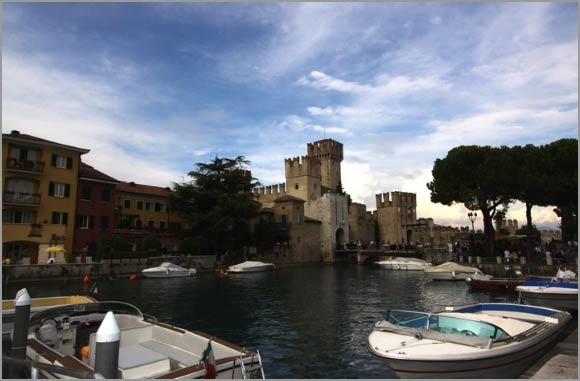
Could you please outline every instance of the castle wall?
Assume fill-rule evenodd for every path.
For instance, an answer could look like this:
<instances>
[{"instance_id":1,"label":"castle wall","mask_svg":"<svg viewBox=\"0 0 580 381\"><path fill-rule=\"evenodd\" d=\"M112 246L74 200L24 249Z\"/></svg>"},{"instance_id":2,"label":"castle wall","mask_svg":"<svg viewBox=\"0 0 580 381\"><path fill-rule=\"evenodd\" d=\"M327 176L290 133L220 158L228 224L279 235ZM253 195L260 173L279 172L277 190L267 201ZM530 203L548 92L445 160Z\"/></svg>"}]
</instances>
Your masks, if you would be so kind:
<instances>
[{"instance_id":1,"label":"castle wall","mask_svg":"<svg viewBox=\"0 0 580 381\"><path fill-rule=\"evenodd\" d=\"M416 224L416 194L396 191L395 192L385 193L376 195L377 218L377 222L379 226L379 232L381 243L408 243L410 234L412 237L412 227L404 225Z\"/></svg>"},{"instance_id":2,"label":"castle wall","mask_svg":"<svg viewBox=\"0 0 580 381\"><path fill-rule=\"evenodd\" d=\"M375 240L375 218L371 212L366 211L366 205L358 203L351 203L349 210L349 230L350 234L349 238L349 242L358 241L365 244Z\"/></svg>"},{"instance_id":3,"label":"castle wall","mask_svg":"<svg viewBox=\"0 0 580 381\"><path fill-rule=\"evenodd\" d=\"M251 191L256 195L256 200L261 203L263 208L274 208L274 200L279 197L285 196L287 195L285 182L280 184L278 184L261 187L255 188Z\"/></svg>"}]
</instances>

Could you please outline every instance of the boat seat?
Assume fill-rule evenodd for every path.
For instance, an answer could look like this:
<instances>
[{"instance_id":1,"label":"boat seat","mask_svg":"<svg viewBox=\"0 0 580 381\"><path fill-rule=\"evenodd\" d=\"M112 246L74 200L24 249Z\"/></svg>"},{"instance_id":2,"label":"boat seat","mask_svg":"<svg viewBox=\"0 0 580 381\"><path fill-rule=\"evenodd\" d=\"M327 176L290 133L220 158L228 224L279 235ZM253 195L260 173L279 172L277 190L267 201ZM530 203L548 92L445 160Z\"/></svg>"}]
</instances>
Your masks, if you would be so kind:
<instances>
[{"instance_id":1,"label":"boat seat","mask_svg":"<svg viewBox=\"0 0 580 381\"><path fill-rule=\"evenodd\" d=\"M165 355L171 359L176 361L181 364L185 366L190 366L199 364L200 356L190 352L181 349L175 346L166 344L156 340L150 340L145 342L140 343L140 345L147 348Z\"/></svg>"},{"instance_id":2,"label":"boat seat","mask_svg":"<svg viewBox=\"0 0 580 381\"><path fill-rule=\"evenodd\" d=\"M170 371L170 363L169 358L165 355L145 347L139 344L127 346L119 348L119 360L118 364L119 372L119 378L127 378L131 379L140 378L148 378L157 376Z\"/></svg>"}]
</instances>

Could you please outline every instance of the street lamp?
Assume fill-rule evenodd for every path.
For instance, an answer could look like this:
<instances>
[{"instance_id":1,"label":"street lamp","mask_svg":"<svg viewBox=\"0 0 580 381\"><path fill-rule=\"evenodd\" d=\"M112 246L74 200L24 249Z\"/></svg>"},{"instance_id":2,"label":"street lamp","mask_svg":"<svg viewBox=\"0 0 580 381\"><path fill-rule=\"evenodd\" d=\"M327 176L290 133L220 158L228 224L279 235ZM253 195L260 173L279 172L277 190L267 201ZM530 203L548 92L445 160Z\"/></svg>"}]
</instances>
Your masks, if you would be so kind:
<instances>
[{"instance_id":1,"label":"street lamp","mask_svg":"<svg viewBox=\"0 0 580 381\"><path fill-rule=\"evenodd\" d=\"M474 221L475 221L477 217L477 213L475 212L470 212L467 214L470 221L471 221L472 227L472 242L471 251L473 251L474 247L474 240L475 234L474 225Z\"/></svg>"}]
</instances>

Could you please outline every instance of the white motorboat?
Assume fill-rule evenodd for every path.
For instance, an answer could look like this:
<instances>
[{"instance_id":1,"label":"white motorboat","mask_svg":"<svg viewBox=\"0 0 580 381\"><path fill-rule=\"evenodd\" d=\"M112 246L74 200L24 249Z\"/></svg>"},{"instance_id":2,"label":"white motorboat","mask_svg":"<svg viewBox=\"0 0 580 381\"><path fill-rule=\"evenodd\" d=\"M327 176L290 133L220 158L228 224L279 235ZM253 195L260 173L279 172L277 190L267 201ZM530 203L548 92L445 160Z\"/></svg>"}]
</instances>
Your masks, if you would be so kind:
<instances>
[{"instance_id":1,"label":"white motorboat","mask_svg":"<svg viewBox=\"0 0 580 381\"><path fill-rule=\"evenodd\" d=\"M440 265L428 267L424 269L425 274L429 275L433 280L465 280L470 277L474 274L483 274L483 272L477 268L473 267L466 266L460 265L454 262L446 262Z\"/></svg>"},{"instance_id":2,"label":"white motorboat","mask_svg":"<svg viewBox=\"0 0 580 381\"><path fill-rule=\"evenodd\" d=\"M270 263L266 263L258 261L246 261L229 267L228 266L227 273L233 273L231 274L240 273L246 273L257 272L270 271L274 268L274 264Z\"/></svg>"},{"instance_id":3,"label":"white motorboat","mask_svg":"<svg viewBox=\"0 0 580 381\"><path fill-rule=\"evenodd\" d=\"M160 265L161 266L149 268L142 270L142 274L146 277L151 278L165 278L184 277L188 277L196 274L196 269L188 269L177 265L170 262L165 262Z\"/></svg>"},{"instance_id":4,"label":"white motorboat","mask_svg":"<svg viewBox=\"0 0 580 381\"><path fill-rule=\"evenodd\" d=\"M477 378L488 379L493 378L516 379L559 340L572 316L567 312L542 307L503 303L484 303L461 307L448 308L444 311L436 313L428 313L398 310L389 311L385 320L376 323L373 331L368 338L368 348L371 353L385 360L388 367L402 378Z\"/></svg>"},{"instance_id":5,"label":"white motorboat","mask_svg":"<svg viewBox=\"0 0 580 381\"><path fill-rule=\"evenodd\" d=\"M415 258L396 257L392 259L376 262L376 264L383 268L390 270L417 271L422 271L426 268L433 265L432 264L421 259Z\"/></svg>"},{"instance_id":6,"label":"white motorboat","mask_svg":"<svg viewBox=\"0 0 580 381\"><path fill-rule=\"evenodd\" d=\"M562 282L550 281L527 280L515 288L519 292L521 301L525 304L541 306L570 311L578 311L578 285L577 281Z\"/></svg>"},{"instance_id":7,"label":"white motorboat","mask_svg":"<svg viewBox=\"0 0 580 381\"><path fill-rule=\"evenodd\" d=\"M97 302L88 304L53 308L37 313L30 322L26 355L43 378L71 378L71 375L83 372L79 378L89 378L106 360L109 365L113 360L112 370L115 371L115 362L117 362L117 379L170 378L203 378L210 375L210 363L213 378L264 378L260 354L237 346L199 331L190 331L159 322L152 317L144 317L140 310L130 304L119 302ZM112 315L118 329L115 336L118 341L118 357L112 356L110 351L104 352L102 342L96 343L103 320L105 326L112 326L105 318ZM204 357L210 347L213 359L206 363L201 361ZM67 375L59 373L62 369L72 372ZM107 340L113 341L113 335L108 333Z\"/></svg>"}]
</instances>

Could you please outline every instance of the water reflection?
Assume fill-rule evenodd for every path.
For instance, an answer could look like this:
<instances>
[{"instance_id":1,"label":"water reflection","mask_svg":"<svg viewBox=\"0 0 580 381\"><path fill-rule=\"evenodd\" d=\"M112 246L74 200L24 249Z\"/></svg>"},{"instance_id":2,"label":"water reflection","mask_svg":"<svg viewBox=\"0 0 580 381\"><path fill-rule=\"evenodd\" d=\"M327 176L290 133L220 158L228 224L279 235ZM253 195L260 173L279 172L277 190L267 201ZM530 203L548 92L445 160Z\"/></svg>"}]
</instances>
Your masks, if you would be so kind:
<instances>
[{"instance_id":1,"label":"water reflection","mask_svg":"<svg viewBox=\"0 0 580 381\"><path fill-rule=\"evenodd\" d=\"M376 267L343 264L345 265L316 265L281 268L276 272L230 275L221 278L213 274L202 274L189 278L159 279L121 279L99 282L99 293L102 300L118 300L134 304L145 313L156 316L159 320L188 329L204 331L241 346L254 349L258 348L262 354L267 376L271 378L395 378L380 359L370 355L365 346L366 340L373 324L384 317L386 311L393 308L432 311L451 305L493 301L495 295L471 292L465 282L432 281L421 272L389 271ZM87 293L89 285L76 281L28 282L3 288L3 298L13 298L20 287L27 287L32 297Z\"/></svg>"}]
</instances>

